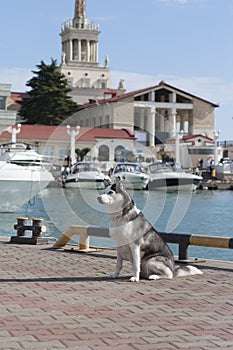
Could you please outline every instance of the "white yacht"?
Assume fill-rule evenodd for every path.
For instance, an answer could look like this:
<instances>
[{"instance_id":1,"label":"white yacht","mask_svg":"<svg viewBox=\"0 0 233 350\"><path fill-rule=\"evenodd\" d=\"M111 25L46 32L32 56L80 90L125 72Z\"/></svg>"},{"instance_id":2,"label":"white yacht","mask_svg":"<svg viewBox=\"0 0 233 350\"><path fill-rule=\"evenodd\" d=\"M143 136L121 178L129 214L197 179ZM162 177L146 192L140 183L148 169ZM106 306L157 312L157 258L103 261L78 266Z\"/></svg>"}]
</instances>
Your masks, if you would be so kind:
<instances>
[{"instance_id":1,"label":"white yacht","mask_svg":"<svg viewBox=\"0 0 233 350\"><path fill-rule=\"evenodd\" d=\"M150 164L148 169L150 178L148 185L148 190L154 190L177 191L194 191L202 180L201 176L186 172L182 171L177 171L173 169L171 165L161 162L155 162L157 163Z\"/></svg>"},{"instance_id":2,"label":"white yacht","mask_svg":"<svg viewBox=\"0 0 233 350\"><path fill-rule=\"evenodd\" d=\"M147 185L149 181L149 177L143 169L138 165L134 163L126 163L122 162L124 163L117 163L111 175L111 180L114 182L117 177L121 178L124 185L127 189L132 189L143 190L147 188Z\"/></svg>"},{"instance_id":3,"label":"white yacht","mask_svg":"<svg viewBox=\"0 0 233 350\"><path fill-rule=\"evenodd\" d=\"M45 156L41 156L43 155L37 153L31 144L27 143L20 142L18 143L10 142L12 143L1 144L0 147L0 160L3 160L9 163L25 166L35 167L36 166L46 166L47 168L52 166L50 162L47 161Z\"/></svg>"},{"instance_id":4,"label":"white yacht","mask_svg":"<svg viewBox=\"0 0 233 350\"><path fill-rule=\"evenodd\" d=\"M12 152L12 148L13 144L8 144L7 148L5 144L0 146L0 212L14 212L20 208L24 204L30 200L47 186L54 178L50 171L44 166L38 153L32 150L27 150L22 147L20 152L16 146Z\"/></svg>"},{"instance_id":5,"label":"white yacht","mask_svg":"<svg viewBox=\"0 0 233 350\"><path fill-rule=\"evenodd\" d=\"M72 167L70 173L66 174L63 180L63 184L65 188L75 188L98 189L103 189L104 187L104 180L106 180L110 181L110 178L102 172L101 171L97 164L92 162L76 162Z\"/></svg>"}]
</instances>

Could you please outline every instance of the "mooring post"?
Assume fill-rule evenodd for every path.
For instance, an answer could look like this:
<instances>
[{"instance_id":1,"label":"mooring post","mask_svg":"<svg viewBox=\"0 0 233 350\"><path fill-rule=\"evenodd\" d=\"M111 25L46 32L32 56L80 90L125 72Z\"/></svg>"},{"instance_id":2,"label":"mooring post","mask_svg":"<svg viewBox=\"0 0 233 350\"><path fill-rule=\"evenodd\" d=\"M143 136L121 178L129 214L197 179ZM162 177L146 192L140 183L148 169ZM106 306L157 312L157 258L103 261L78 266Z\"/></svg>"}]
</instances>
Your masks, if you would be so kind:
<instances>
[{"instance_id":1,"label":"mooring post","mask_svg":"<svg viewBox=\"0 0 233 350\"><path fill-rule=\"evenodd\" d=\"M17 236L20 237L25 236L26 221L29 219L26 217L19 217L17 218L17 222L18 223L14 224L14 229L18 230L17 231Z\"/></svg>"},{"instance_id":2,"label":"mooring post","mask_svg":"<svg viewBox=\"0 0 233 350\"><path fill-rule=\"evenodd\" d=\"M42 236L42 232L45 232L46 231L46 227L42 225L43 219L41 218L33 218L32 221L32 236L35 237L40 237Z\"/></svg>"},{"instance_id":3,"label":"mooring post","mask_svg":"<svg viewBox=\"0 0 233 350\"><path fill-rule=\"evenodd\" d=\"M17 236L12 236L10 242L10 243L23 244L38 244L36 243L43 244L48 244L48 239L46 238L40 237L42 236L42 232L46 232L46 227L42 225L43 219L41 218L33 218L32 221L32 225L27 225L25 221L29 218L23 217L19 217L16 224L14 224L14 229L17 230ZM32 231L32 236L30 237L25 234L25 231Z\"/></svg>"}]
</instances>

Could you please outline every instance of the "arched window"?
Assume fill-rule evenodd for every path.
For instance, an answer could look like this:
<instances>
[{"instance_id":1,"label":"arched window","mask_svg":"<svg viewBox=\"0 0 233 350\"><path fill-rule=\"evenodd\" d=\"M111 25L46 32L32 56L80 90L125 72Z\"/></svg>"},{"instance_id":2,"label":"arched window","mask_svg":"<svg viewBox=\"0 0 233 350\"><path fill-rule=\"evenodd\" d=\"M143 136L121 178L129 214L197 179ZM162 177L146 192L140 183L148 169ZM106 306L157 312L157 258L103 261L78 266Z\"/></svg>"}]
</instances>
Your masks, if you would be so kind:
<instances>
[{"instance_id":1,"label":"arched window","mask_svg":"<svg viewBox=\"0 0 233 350\"><path fill-rule=\"evenodd\" d=\"M109 161L109 150L108 146L104 145L103 145L99 147L99 153L98 157L99 161Z\"/></svg>"},{"instance_id":2,"label":"arched window","mask_svg":"<svg viewBox=\"0 0 233 350\"><path fill-rule=\"evenodd\" d=\"M115 152L114 157L115 161L119 162L120 161L121 161L124 156L124 153L123 155L125 148L122 146L120 145L115 148Z\"/></svg>"}]
</instances>

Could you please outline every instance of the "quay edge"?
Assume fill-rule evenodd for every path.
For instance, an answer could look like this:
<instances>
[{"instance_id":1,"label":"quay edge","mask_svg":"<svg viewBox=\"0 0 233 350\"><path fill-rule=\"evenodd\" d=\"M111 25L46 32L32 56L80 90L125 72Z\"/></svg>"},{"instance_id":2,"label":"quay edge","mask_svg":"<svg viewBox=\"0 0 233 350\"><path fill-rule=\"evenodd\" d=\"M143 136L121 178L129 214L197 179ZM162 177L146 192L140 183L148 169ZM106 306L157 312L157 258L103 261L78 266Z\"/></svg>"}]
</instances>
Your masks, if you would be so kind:
<instances>
[{"instance_id":1,"label":"quay edge","mask_svg":"<svg viewBox=\"0 0 233 350\"><path fill-rule=\"evenodd\" d=\"M199 185L197 189L200 190L206 190L204 189L211 190L233 190L233 181L229 181L213 180L210 180L206 181L202 181Z\"/></svg>"}]
</instances>

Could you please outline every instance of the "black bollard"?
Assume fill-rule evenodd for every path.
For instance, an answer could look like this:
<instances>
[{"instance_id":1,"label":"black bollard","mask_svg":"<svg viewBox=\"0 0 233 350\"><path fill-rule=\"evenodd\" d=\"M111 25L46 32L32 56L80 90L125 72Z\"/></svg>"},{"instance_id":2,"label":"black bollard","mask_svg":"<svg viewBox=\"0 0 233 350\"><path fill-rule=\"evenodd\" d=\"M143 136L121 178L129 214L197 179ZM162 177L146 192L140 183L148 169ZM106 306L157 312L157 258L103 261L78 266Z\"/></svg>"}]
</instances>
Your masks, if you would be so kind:
<instances>
[{"instance_id":1,"label":"black bollard","mask_svg":"<svg viewBox=\"0 0 233 350\"><path fill-rule=\"evenodd\" d=\"M35 237L40 237L42 236L42 232L45 232L46 231L46 227L44 226L42 226L43 219L41 218L33 218L32 221L32 236Z\"/></svg>"},{"instance_id":2,"label":"black bollard","mask_svg":"<svg viewBox=\"0 0 233 350\"><path fill-rule=\"evenodd\" d=\"M26 220L29 218L23 217L19 217L16 224L14 224L14 228L17 232L17 236L12 236L10 242L10 243L25 244L48 244L48 239L42 237L42 232L46 232L46 227L42 225L43 219L41 218L33 218L32 221L32 225L26 225ZM26 235L24 231L32 231L32 235L31 237Z\"/></svg>"},{"instance_id":3,"label":"black bollard","mask_svg":"<svg viewBox=\"0 0 233 350\"><path fill-rule=\"evenodd\" d=\"M14 224L14 229L18 230L17 231L17 236L25 236L26 221L29 219L26 217L18 217L17 220L17 224Z\"/></svg>"}]
</instances>

